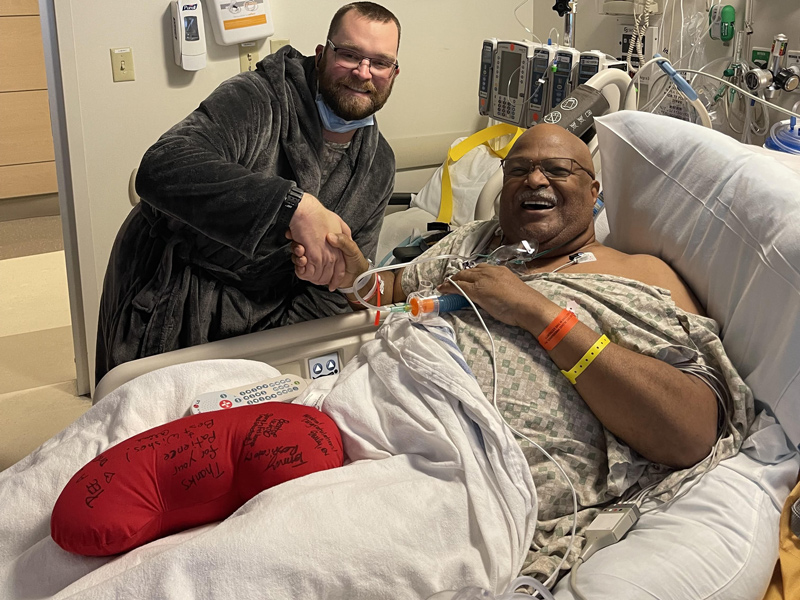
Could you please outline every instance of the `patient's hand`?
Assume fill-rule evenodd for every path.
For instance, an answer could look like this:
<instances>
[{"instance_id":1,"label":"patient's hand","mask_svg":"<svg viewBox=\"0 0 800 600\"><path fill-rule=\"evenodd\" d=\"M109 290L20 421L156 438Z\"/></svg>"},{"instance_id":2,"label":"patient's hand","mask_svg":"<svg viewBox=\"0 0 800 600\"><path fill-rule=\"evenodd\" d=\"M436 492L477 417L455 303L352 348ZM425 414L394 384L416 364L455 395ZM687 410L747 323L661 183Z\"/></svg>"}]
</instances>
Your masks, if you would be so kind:
<instances>
[{"instance_id":1,"label":"patient's hand","mask_svg":"<svg viewBox=\"0 0 800 600\"><path fill-rule=\"evenodd\" d=\"M290 227L285 236L303 247L303 255L306 260L299 271L295 262L298 277L318 285L327 285L331 291L342 285L342 280L345 275L345 260L341 251L326 242L326 235L330 233L351 235L351 231L347 224L335 213L326 209L314 196L305 193L290 223Z\"/></svg>"},{"instance_id":2,"label":"patient's hand","mask_svg":"<svg viewBox=\"0 0 800 600\"><path fill-rule=\"evenodd\" d=\"M345 263L345 272L338 287L348 288L353 286L355 279L369 268L369 264L356 243L349 236L342 233L329 233L326 237L326 242L333 248L341 252ZM295 271L299 278L308 280L304 272L308 262L303 245L293 241L292 246L292 261L295 266Z\"/></svg>"},{"instance_id":3,"label":"patient's hand","mask_svg":"<svg viewBox=\"0 0 800 600\"><path fill-rule=\"evenodd\" d=\"M496 319L512 326L524 327L524 315L534 309L537 301L546 299L524 283L520 278L505 267L485 264L480 264L473 268L463 270L451 277L464 291L469 298ZM457 288L447 281L436 288L443 293L460 293Z\"/></svg>"}]
</instances>

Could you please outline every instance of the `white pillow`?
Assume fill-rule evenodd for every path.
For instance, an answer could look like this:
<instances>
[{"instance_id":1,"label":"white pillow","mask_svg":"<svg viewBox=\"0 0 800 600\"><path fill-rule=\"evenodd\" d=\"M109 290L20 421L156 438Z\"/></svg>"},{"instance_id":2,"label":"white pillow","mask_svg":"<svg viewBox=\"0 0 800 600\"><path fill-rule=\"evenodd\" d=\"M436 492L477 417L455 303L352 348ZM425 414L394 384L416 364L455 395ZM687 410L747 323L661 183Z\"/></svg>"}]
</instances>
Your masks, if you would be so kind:
<instances>
[{"instance_id":1,"label":"white pillow","mask_svg":"<svg viewBox=\"0 0 800 600\"><path fill-rule=\"evenodd\" d=\"M800 444L800 175L773 158L710 129L671 118L642 112L622 111L597 119L604 174L605 200L611 234L606 243L624 252L655 254L670 264L685 280L713 318L721 324L724 347L757 398L771 406L793 443Z\"/></svg>"}]
</instances>

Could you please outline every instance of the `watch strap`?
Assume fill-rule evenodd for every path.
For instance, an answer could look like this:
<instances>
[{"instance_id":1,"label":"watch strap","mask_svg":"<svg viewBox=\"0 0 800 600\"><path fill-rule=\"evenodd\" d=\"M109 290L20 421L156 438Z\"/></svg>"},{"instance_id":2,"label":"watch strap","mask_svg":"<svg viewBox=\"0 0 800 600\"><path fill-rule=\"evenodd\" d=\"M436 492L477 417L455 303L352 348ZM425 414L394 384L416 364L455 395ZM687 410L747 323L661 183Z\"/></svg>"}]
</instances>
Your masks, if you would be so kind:
<instances>
[{"instance_id":1,"label":"watch strap","mask_svg":"<svg viewBox=\"0 0 800 600\"><path fill-rule=\"evenodd\" d=\"M276 220L276 227L282 230L289 229L289 225L298 206L304 194L303 190L294 185L287 193L280 206Z\"/></svg>"}]
</instances>

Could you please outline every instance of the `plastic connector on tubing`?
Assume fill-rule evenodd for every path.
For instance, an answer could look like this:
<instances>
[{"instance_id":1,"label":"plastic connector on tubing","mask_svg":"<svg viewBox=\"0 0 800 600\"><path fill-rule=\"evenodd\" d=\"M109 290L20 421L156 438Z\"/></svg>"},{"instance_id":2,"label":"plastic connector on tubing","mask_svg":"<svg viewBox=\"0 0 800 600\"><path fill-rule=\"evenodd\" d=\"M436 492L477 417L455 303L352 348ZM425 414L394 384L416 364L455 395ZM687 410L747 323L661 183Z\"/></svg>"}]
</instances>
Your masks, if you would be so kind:
<instances>
[{"instance_id":1,"label":"plastic connector on tubing","mask_svg":"<svg viewBox=\"0 0 800 600\"><path fill-rule=\"evenodd\" d=\"M460 309L469 306L468 300L459 294L448 294L440 296L427 296L412 294L408 300L409 311L413 319L418 320L426 316L437 316L438 314Z\"/></svg>"},{"instance_id":2,"label":"plastic connector on tubing","mask_svg":"<svg viewBox=\"0 0 800 600\"><path fill-rule=\"evenodd\" d=\"M615 504L605 509L599 513L585 531L586 544L580 557L584 563L596 551L620 541L629 530L638 521L640 513L636 504Z\"/></svg>"},{"instance_id":3,"label":"plastic connector on tubing","mask_svg":"<svg viewBox=\"0 0 800 600\"><path fill-rule=\"evenodd\" d=\"M657 64L670 78L675 84L686 96L690 101L694 101L698 99L698 96L691 86L672 66L668 61L659 61ZM659 53L654 54L654 58L663 58Z\"/></svg>"}]
</instances>

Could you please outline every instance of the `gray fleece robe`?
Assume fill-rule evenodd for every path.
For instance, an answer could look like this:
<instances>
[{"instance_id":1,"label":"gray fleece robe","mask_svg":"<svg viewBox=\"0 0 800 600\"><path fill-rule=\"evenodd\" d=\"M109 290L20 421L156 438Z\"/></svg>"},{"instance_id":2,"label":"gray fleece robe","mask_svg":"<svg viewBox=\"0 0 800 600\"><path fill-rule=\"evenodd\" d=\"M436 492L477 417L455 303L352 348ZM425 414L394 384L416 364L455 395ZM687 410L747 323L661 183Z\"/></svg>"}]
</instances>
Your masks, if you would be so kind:
<instances>
[{"instance_id":1,"label":"gray fleece robe","mask_svg":"<svg viewBox=\"0 0 800 600\"><path fill-rule=\"evenodd\" d=\"M305 57L289 46L262 60L253 72L242 73L222 83L194 112L167 132L144 154L135 184L142 201L131 212L116 237L104 282L99 319L96 362L96 381L115 366L129 360L228 337L350 311L343 295L300 280L295 276L284 231L274 226L282 200L294 183L344 219L365 256L373 258L384 211L394 185L395 155L375 125L357 130L346 153L326 181L322 181L322 126L315 103L317 80L314 57Z\"/></svg>"}]
</instances>

